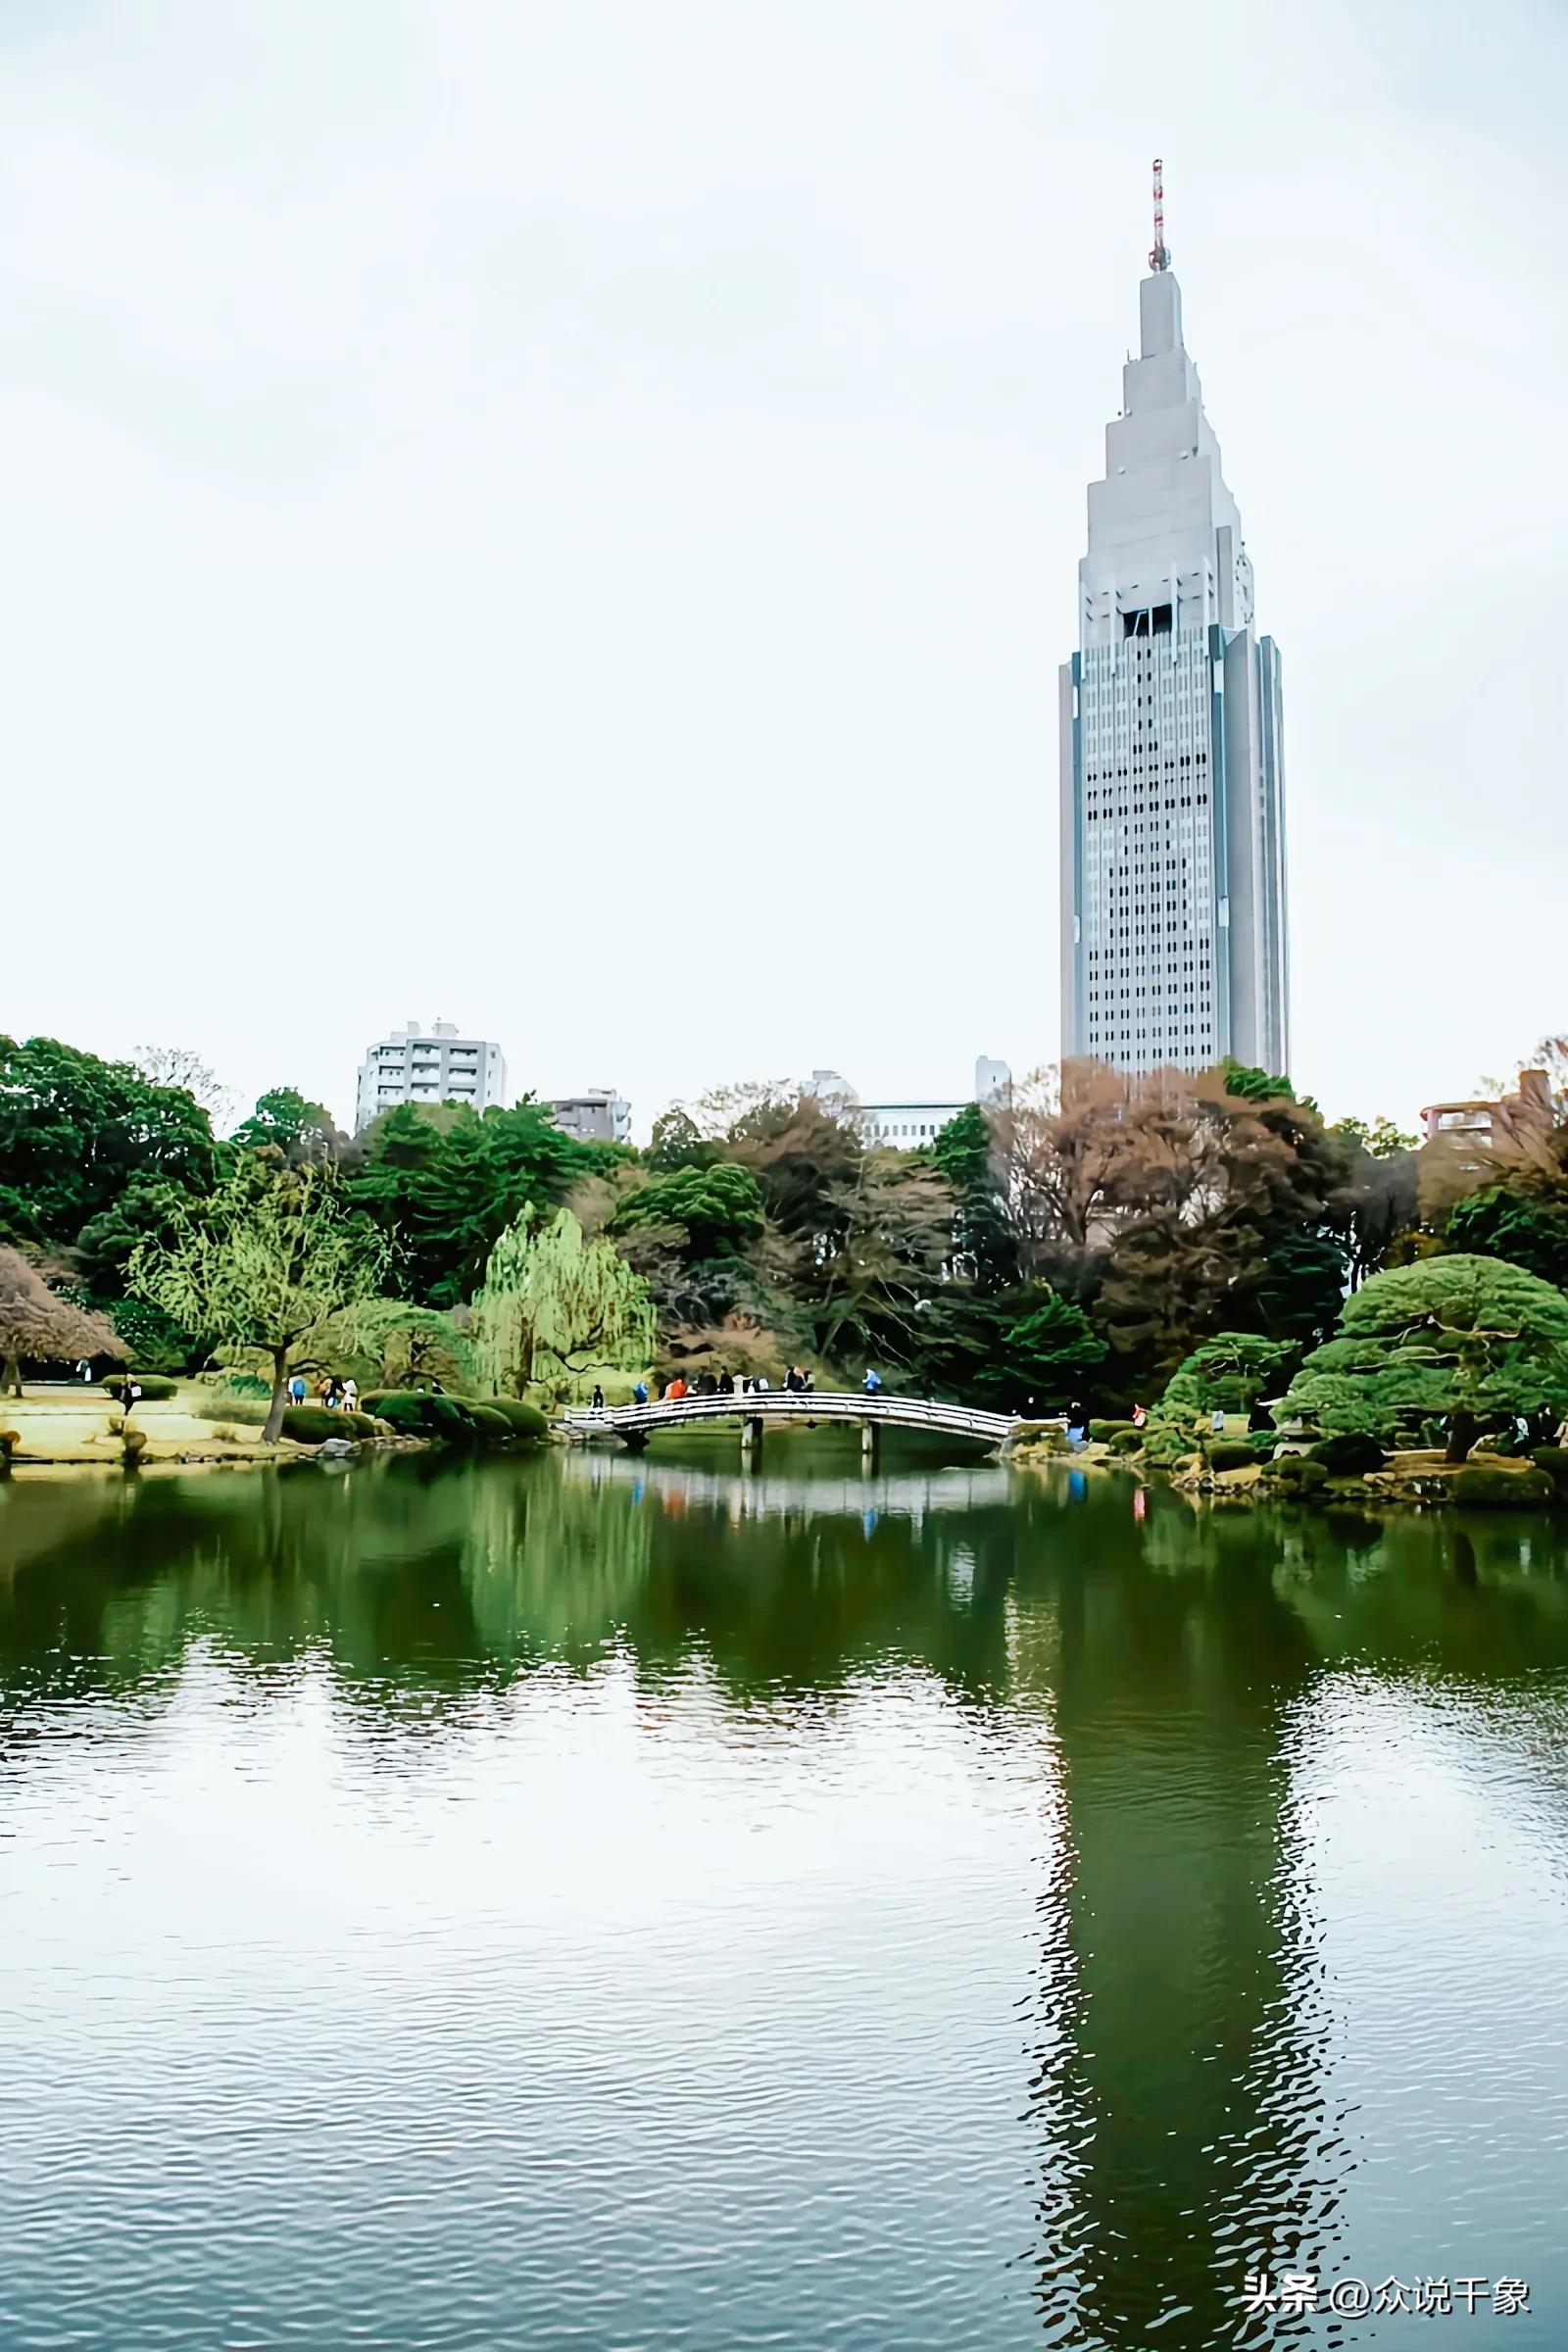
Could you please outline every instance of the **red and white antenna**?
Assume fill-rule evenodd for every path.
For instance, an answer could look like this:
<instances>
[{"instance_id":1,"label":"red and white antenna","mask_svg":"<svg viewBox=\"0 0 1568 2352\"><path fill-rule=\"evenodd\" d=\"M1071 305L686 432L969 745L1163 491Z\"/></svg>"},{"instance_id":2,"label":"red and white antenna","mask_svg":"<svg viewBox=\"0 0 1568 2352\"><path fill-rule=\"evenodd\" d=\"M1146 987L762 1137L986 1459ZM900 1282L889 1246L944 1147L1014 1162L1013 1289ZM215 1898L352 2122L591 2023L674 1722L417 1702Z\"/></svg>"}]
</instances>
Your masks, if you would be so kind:
<instances>
[{"instance_id":1,"label":"red and white antenna","mask_svg":"<svg viewBox=\"0 0 1568 2352\"><path fill-rule=\"evenodd\" d=\"M1149 257L1151 270L1157 273L1169 269L1170 257L1164 241L1162 168L1162 159L1155 157L1152 164L1152 183L1154 243Z\"/></svg>"}]
</instances>

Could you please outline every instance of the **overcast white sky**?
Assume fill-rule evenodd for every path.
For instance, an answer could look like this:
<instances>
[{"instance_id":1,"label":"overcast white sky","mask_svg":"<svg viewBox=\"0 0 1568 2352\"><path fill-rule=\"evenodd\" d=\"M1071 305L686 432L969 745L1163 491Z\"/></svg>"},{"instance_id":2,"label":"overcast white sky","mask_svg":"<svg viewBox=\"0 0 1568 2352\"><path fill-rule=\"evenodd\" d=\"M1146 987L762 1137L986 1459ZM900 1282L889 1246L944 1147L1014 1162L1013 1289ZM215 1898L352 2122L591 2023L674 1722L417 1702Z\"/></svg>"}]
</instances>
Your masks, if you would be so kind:
<instances>
[{"instance_id":1,"label":"overcast white sky","mask_svg":"<svg viewBox=\"0 0 1568 2352\"><path fill-rule=\"evenodd\" d=\"M122 1054L143 1039L197 1047L243 1095L291 1082L348 1118L365 1043L407 1018L446 1017L503 1042L514 1090L618 1084L639 1117L713 1082L837 1066L867 1095L964 1093L977 1052L1032 1066L1057 1053L1054 675L1074 642L1075 570L1149 248L1148 159L1159 151L1188 333L1285 666L1297 1076L1334 1112L1411 1114L1564 1026L1562 193L1554 172L1568 21L1548 0L1046 5L1046 0L7 0L0 18L1 856L7 919L0 1027Z\"/></svg>"}]
</instances>

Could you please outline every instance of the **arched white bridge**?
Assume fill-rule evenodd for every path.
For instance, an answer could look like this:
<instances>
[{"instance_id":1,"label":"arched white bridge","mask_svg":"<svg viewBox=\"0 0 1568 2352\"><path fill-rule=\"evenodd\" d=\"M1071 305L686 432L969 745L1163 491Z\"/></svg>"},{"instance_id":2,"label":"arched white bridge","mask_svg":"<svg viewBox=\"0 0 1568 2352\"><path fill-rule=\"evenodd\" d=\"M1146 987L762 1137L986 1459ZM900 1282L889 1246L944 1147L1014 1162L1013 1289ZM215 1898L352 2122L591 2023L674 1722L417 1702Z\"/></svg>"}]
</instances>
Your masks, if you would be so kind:
<instances>
[{"instance_id":1,"label":"arched white bridge","mask_svg":"<svg viewBox=\"0 0 1568 2352\"><path fill-rule=\"evenodd\" d=\"M1018 1425L1016 1417L935 1400L860 1392L769 1392L688 1396L602 1409L574 1408L563 1414L564 1426L577 1436L611 1432L639 1451L657 1430L710 1422L740 1422L742 1450L758 1451L767 1424L810 1427L849 1424L860 1428L862 1453L874 1459L881 1429L890 1427L923 1430L999 1447Z\"/></svg>"}]
</instances>

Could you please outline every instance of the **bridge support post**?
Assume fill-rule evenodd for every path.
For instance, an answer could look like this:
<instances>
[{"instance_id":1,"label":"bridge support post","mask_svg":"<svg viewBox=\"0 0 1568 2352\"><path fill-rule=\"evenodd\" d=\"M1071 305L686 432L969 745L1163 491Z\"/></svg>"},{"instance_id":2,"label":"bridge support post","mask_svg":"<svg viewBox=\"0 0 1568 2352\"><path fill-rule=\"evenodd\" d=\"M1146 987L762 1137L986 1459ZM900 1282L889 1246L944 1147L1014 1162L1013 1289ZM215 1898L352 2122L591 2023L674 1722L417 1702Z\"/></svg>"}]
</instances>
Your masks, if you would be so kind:
<instances>
[{"instance_id":1,"label":"bridge support post","mask_svg":"<svg viewBox=\"0 0 1568 2352\"><path fill-rule=\"evenodd\" d=\"M763 1448L763 1424L760 1416L749 1416L743 1419L741 1429L741 1446L743 1467L760 1468Z\"/></svg>"},{"instance_id":2,"label":"bridge support post","mask_svg":"<svg viewBox=\"0 0 1568 2352\"><path fill-rule=\"evenodd\" d=\"M873 1475L879 1467L881 1431L879 1424L869 1421L860 1423L860 1448L862 1471Z\"/></svg>"}]
</instances>

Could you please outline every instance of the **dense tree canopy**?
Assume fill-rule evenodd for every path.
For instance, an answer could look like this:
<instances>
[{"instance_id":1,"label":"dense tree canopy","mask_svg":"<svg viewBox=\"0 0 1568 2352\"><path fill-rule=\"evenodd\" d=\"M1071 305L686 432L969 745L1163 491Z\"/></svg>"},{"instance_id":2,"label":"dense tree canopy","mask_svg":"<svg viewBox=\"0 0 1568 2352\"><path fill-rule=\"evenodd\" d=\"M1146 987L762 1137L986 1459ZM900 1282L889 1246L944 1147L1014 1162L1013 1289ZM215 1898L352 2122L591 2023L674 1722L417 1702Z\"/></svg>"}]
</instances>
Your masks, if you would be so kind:
<instances>
[{"instance_id":1,"label":"dense tree canopy","mask_svg":"<svg viewBox=\"0 0 1568 2352\"><path fill-rule=\"evenodd\" d=\"M1448 1247L1455 1251L1494 1256L1508 1260L1559 1288L1568 1288L1568 1197L1560 1200L1494 1185L1468 1197L1455 1207L1447 1221L1446 1236Z\"/></svg>"},{"instance_id":2,"label":"dense tree canopy","mask_svg":"<svg viewBox=\"0 0 1568 2352\"><path fill-rule=\"evenodd\" d=\"M612 1231L625 1232L656 1226L681 1233L685 1254L698 1261L737 1254L762 1234L765 1220L760 1193L752 1171L733 1162L721 1161L706 1165L685 1165L653 1175L646 1183L629 1193L612 1220Z\"/></svg>"},{"instance_id":3,"label":"dense tree canopy","mask_svg":"<svg viewBox=\"0 0 1568 2352\"><path fill-rule=\"evenodd\" d=\"M242 1151L274 1149L289 1165L335 1160L348 1139L340 1132L323 1105L308 1102L296 1089L278 1086L259 1098L251 1114L235 1128L231 1141Z\"/></svg>"},{"instance_id":4,"label":"dense tree canopy","mask_svg":"<svg viewBox=\"0 0 1568 2352\"><path fill-rule=\"evenodd\" d=\"M1387 1120L1327 1125L1285 1077L1240 1064L1137 1077L1083 1062L1018 1082L1005 1102L967 1104L921 1152L876 1147L853 1102L772 1083L736 1088L662 1114L647 1152L577 1143L528 1101L510 1110L398 1105L352 1139L296 1088L272 1088L226 1143L216 1143L202 1102L222 1091L195 1056L147 1048L134 1068L45 1040L0 1043L0 1240L63 1264L87 1304L107 1310L144 1364L193 1365L220 1333L168 1302L131 1289L132 1269L176 1256L227 1185L322 1175L341 1217L376 1240L381 1339L355 1357L384 1380L481 1377L453 1315L498 1288L497 1247L535 1262L576 1256L556 1212L570 1207L596 1277L618 1265L654 1321L643 1364L778 1372L795 1361L833 1381L875 1366L892 1385L1044 1410L1091 1391L1104 1408L1152 1396L1206 1344L1245 1336L1298 1354L1331 1342L1345 1297L1394 1265L1458 1250L1560 1280L1568 1270L1568 1111L1558 1095L1427 1184L1431 1148L1416 1151ZM582 1349L539 1352L558 1386Z\"/></svg>"},{"instance_id":5,"label":"dense tree canopy","mask_svg":"<svg viewBox=\"0 0 1568 2352\"><path fill-rule=\"evenodd\" d=\"M1337 1337L1308 1355L1286 1396L1285 1413L1310 1415L1326 1432L1362 1431L1386 1443L1414 1440L1427 1422L1447 1421L1450 1457L1461 1460L1482 1433L1522 1416L1568 1413L1568 1297L1508 1261L1477 1255L1444 1254L1377 1274L1347 1300Z\"/></svg>"},{"instance_id":6,"label":"dense tree canopy","mask_svg":"<svg viewBox=\"0 0 1568 2352\"><path fill-rule=\"evenodd\" d=\"M189 1191L213 1182L219 1159L207 1113L181 1089L152 1083L130 1064L110 1062L54 1040L38 1038L23 1043L0 1036L0 1217L19 1237L65 1248L74 1243L83 1226L116 1205L131 1184L164 1178Z\"/></svg>"},{"instance_id":7,"label":"dense tree canopy","mask_svg":"<svg viewBox=\"0 0 1568 2352\"><path fill-rule=\"evenodd\" d=\"M345 1196L398 1245L392 1278L400 1295L415 1302L445 1308L472 1296L500 1235L522 1209L558 1205L604 1153L564 1134L531 1102L512 1109L399 1105L376 1120L344 1158Z\"/></svg>"},{"instance_id":8,"label":"dense tree canopy","mask_svg":"<svg viewBox=\"0 0 1568 2352\"><path fill-rule=\"evenodd\" d=\"M1259 1399L1280 1393L1298 1351L1288 1343L1252 1333L1225 1332L1200 1345L1173 1373L1148 1422L1147 1447L1152 1459L1165 1462L1192 1451L1212 1412L1246 1413Z\"/></svg>"}]
</instances>

